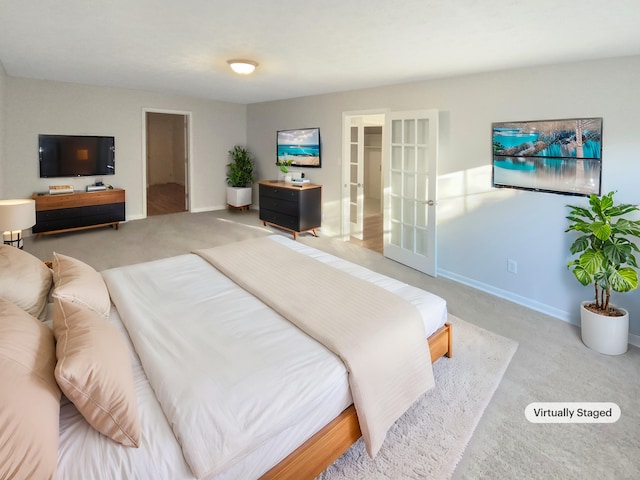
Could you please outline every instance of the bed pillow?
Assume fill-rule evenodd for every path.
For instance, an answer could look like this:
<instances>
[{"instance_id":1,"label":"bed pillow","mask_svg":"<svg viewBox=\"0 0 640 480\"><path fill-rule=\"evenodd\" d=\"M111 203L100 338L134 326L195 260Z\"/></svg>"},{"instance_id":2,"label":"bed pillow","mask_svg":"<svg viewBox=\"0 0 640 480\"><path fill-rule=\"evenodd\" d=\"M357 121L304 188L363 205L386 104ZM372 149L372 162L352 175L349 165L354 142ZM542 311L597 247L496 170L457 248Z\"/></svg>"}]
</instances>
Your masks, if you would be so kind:
<instances>
[{"instance_id":1,"label":"bed pillow","mask_svg":"<svg viewBox=\"0 0 640 480\"><path fill-rule=\"evenodd\" d=\"M54 298L53 328L56 341L57 364L55 370L55 378L64 393L88 422L98 431L125 446L139 447L140 429L137 405L129 353L125 339L115 326L99 317L96 312L86 309L82 305L60 298Z\"/></svg>"},{"instance_id":2,"label":"bed pillow","mask_svg":"<svg viewBox=\"0 0 640 480\"><path fill-rule=\"evenodd\" d=\"M52 272L44 263L34 256L18 248L7 245L0 245L0 296L10 301L33 316L43 320L46 314L48 295L52 285Z\"/></svg>"},{"instance_id":3,"label":"bed pillow","mask_svg":"<svg viewBox=\"0 0 640 480\"><path fill-rule=\"evenodd\" d=\"M54 288L53 297L67 300L94 311L104 318L108 318L111 304L108 291L101 274L89 265L77 259L53 252L53 276Z\"/></svg>"},{"instance_id":4,"label":"bed pillow","mask_svg":"<svg viewBox=\"0 0 640 480\"><path fill-rule=\"evenodd\" d=\"M54 377L55 357L55 345L52 331L38 320L7 300L0 298L0 426L0 478L21 478L54 479L57 465L60 403L61 394Z\"/></svg>"}]
</instances>

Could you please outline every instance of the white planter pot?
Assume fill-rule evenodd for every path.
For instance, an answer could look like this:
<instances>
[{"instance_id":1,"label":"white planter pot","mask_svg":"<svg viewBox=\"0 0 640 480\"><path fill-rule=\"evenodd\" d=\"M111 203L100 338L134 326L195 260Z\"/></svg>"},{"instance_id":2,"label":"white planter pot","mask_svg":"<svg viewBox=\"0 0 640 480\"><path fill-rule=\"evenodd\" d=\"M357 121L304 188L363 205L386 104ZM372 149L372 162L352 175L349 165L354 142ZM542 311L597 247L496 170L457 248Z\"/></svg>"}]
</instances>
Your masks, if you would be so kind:
<instances>
[{"instance_id":1,"label":"white planter pot","mask_svg":"<svg viewBox=\"0 0 640 480\"><path fill-rule=\"evenodd\" d=\"M586 301L581 303L581 321L582 341L588 347L600 353L611 355L617 355L624 354L628 348L629 316L628 311L618 307L625 315L618 317L603 316L586 309L583 305L591 303L593 301Z\"/></svg>"},{"instance_id":2,"label":"white planter pot","mask_svg":"<svg viewBox=\"0 0 640 480\"><path fill-rule=\"evenodd\" d=\"M231 206L237 207L241 207L248 206L252 204L252 187L227 187L227 204Z\"/></svg>"}]
</instances>

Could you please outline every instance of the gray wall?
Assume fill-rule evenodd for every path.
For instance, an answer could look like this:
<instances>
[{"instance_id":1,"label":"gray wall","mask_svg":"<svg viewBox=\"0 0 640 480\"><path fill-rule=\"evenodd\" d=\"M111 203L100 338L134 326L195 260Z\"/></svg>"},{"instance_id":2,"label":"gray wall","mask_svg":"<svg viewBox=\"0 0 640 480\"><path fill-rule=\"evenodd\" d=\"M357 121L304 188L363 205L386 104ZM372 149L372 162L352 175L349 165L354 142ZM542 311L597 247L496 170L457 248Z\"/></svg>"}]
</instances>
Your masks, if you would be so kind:
<instances>
[{"instance_id":1,"label":"gray wall","mask_svg":"<svg viewBox=\"0 0 640 480\"><path fill-rule=\"evenodd\" d=\"M227 152L234 144L246 144L246 106L242 105L140 91L90 86L57 82L5 77L5 159L0 164L4 166L4 198L28 198L35 191L47 191L49 184L71 184L78 190L95 181L95 177L49 179L40 179L38 171L37 138L40 133L64 134L112 135L116 137L116 175L102 177L105 183L126 189L128 220L143 217L143 198L144 174L143 143L144 109L157 109L191 113L192 129L191 171L196 173L192 177L191 200L191 211L201 211L222 208L226 205L225 165L229 162Z\"/></svg>"},{"instance_id":2,"label":"gray wall","mask_svg":"<svg viewBox=\"0 0 640 480\"><path fill-rule=\"evenodd\" d=\"M640 56L609 60L505 71L249 105L247 126L248 143L256 155L260 178L275 178L275 136L278 129L320 126L322 142L322 168L305 170L313 181L324 185L323 235L340 235L342 113L357 111L436 109L440 110L441 154L439 166L438 273L569 321L579 322L578 302L592 297L591 287L581 287L566 267L572 235L565 234L567 203L587 204L587 198L491 188L491 122L586 117L603 117L603 192L618 190L617 201L640 203L638 184L640 165L637 155L640 145L636 119L640 106ZM614 297L618 304L631 310L631 333L640 336L640 290ZM518 262L518 274L507 272L507 258Z\"/></svg>"}]
</instances>

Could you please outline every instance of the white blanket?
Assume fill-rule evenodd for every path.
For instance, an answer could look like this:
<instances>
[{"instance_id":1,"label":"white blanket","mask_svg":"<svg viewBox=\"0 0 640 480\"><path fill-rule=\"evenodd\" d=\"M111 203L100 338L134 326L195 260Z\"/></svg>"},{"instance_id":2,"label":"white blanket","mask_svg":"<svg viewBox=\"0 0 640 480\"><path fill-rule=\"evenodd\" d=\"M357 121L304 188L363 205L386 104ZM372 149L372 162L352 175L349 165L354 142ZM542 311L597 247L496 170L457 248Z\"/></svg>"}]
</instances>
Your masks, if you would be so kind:
<instances>
[{"instance_id":1,"label":"white blanket","mask_svg":"<svg viewBox=\"0 0 640 480\"><path fill-rule=\"evenodd\" d=\"M181 447L187 463L197 478L209 477L227 470L279 433L307 420L310 412L323 411L326 423L350 404L347 376L343 363L324 347L303 333L196 255L182 256L109 270L102 272L113 300L138 354L148 379ZM326 411L325 403L332 406L332 411Z\"/></svg>"},{"instance_id":2,"label":"white blanket","mask_svg":"<svg viewBox=\"0 0 640 480\"><path fill-rule=\"evenodd\" d=\"M423 324L418 311L414 306L386 290L277 244L266 238L258 238L197 252L245 289L260 299L339 356L348 368L351 391L368 453L373 457L381 447L389 427L424 393L434 385L429 351Z\"/></svg>"}]
</instances>

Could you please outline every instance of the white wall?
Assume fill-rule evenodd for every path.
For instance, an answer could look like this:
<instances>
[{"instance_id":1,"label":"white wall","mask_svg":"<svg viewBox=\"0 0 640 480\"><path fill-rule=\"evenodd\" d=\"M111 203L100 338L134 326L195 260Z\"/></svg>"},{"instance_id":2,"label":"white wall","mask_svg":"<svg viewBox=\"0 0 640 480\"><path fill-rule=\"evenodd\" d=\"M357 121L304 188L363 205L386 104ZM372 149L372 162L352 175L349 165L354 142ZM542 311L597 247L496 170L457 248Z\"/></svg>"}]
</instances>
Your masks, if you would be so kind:
<instances>
[{"instance_id":1,"label":"white wall","mask_svg":"<svg viewBox=\"0 0 640 480\"><path fill-rule=\"evenodd\" d=\"M439 175L438 264L440 273L566 320L578 322L578 301L592 297L592 288L580 286L566 266L569 257L568 248L574 236L565 233L567 203L586 204L586 198L491 188L491 122L582 117L603 117L603 192L618 190L617 201L639 203L640 163L637 153L640 148L636 117L640 107L640 56L609 60L505 71L250 105L248 109L247 142L258 160L258 178L275 177L275 134L278 129L318 126L322 132L322 169L305 171L312 181L323 184L324 214L322 234L338 235L340 230L341 164L341 124L343 112L386 109L403 110L434 108L440 110L441 152ZM618 304L631 310L631 333L640 336L640 290L614 297ZM518 274L507 272L507 258L518 263Z\"/></svg>"},{"instance_id":2,"label":"white wall","mask_svg":"<svg viewBox=\"0 0 640 480\"><path fill-rule=\"evenodd\" d=\"M191 192L191 207L194 212L225 207L226 201L225 165L229 162L227 152L236 144L246 144L246 106L242 105L140 91L6 77L5 96L6 147L4 160L0 164L4 166L4 195L8 197L30 197L34 191L47 191L49 184L73 184L76 189L82 189L95 181L95 177L39 179L37 150L39 133L112 135L116 137L116 175L102 177L105 183L126 189L128 219L140 218L143 214L143 142L144 108L191 112L193 143L191 154L193 181Z\"/></svg>"},{"instance_id":3,"label":"white wall","mask_svg":"<svg viewBox=\"0 0 640 480\"><path fill-rule=\"evenodd\" d=\"M5 93L6 89L6 74L2 64L0 61L0 199L6 198L4 194L4 185L6 182L6 178L3 172L3 168L5 157L5 109L6 97Z\"/></svg>"}]
</instances>

